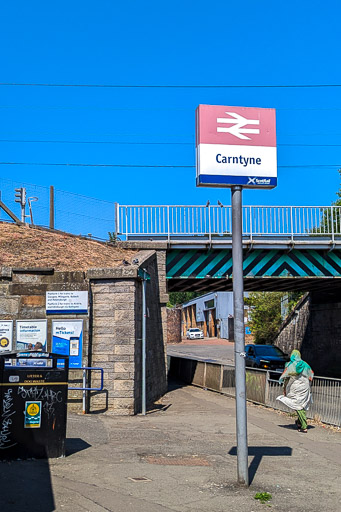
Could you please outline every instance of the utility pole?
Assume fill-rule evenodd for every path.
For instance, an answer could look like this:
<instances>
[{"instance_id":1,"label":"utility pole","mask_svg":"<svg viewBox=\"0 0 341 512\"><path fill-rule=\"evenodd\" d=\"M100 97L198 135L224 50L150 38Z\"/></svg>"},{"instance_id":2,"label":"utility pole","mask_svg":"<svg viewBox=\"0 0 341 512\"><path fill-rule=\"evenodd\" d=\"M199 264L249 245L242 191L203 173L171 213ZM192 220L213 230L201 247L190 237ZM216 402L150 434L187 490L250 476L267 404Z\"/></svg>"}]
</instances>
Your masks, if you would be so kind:
<instances>
[{"instance_id":1,"label":"utility pole","mask_svg":"<svg viewBox=\"0 0 341 512\"><path fill-rule=\"evenodd\" d=\"M49 218L49 227L50 229L54 229L55 224L54 213L54 187L52 186L50 186L50 199Z\"/></svg>"},{"instance_id":2,"label":"utility pole","mask_svg":"<svg viewBox=\"0 0 341 512\"><path fill-rule=\"evenodd\" d=\"M25 219L26 217L25 213L26 201L26 189L23 187L19 188L16 188L15 191L15 202L20 203L21 207L21 222L24 223L25 223Z\"/></svg>"},{"instance_id":3,"label":"utility pole","mask_svg":"<svg viewBox=\"0 0 341 512\"><path fill-rule=\"evenodd\" d=\"M232 248L233 270L233 288L234 310L234 331L235 353L235 380L236 402L236 421L237 443L237 475L239 484L249 486L248 465L247 419L246 397L245 356L245 337L244 314L244 293L243 270L242 222L242 186L233 186L231 190L232 200Z\"/></svg>"}]
</instances>

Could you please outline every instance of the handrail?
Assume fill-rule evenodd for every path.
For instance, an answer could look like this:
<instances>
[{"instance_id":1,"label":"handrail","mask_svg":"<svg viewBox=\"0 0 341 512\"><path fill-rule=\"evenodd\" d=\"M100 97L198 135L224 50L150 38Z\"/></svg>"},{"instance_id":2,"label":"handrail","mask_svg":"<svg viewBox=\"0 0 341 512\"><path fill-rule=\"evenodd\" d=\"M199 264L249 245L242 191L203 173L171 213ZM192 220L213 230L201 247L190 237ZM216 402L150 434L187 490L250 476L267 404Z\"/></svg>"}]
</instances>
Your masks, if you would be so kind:
<instances>
[{"instance_id":1,"label":"handrail","mask_svg":"<svg viewBox=\"0 0 341 512\"><path fill-rule=\"evenodd\" d=\"M101 373L101 382L100 387L96 388L92 388L84 386L82 387L68 387L69 390L91 391L101 391L103 390L104 382L104 370L103 368L93 367L83 367L79 368L76 369L80 370L83 370L84 375L84 371L88 370L92 371L100 371Z\"/></svg>"},{"instance_id":2,"label":"handrail","mask_svg":"<svg viewBox=\"0 0 341 512\"><path fill-rule=\"evenodd\" d=\"M82 379L83 383L83 387L68 387L68 390L73 390L82 391L83 393L82 392L83 398L82 396L83 414L87 413L86 412L86 393L90 391L102 391L104 386L104 369L99 367L82 367L77 369L82 370L83 370L83 375ZM100 371L101 375L101 380L100 387L95 388L91 388L86 386L87 377L87 373L88 369L90 371Z\"/></svg>"},{"instance_id":3,"label":"handrail","mask_svg":"<svg viewBox=\"0 0 341 512\"><path fill-rule=\"evenodd\" d=\"M207 205L117 205L116 212L118 234L125 236L128 241L132 237L160 236L169 241L181 237L200 237L211 242L218 237L230 238L232 233L231 218L231 206L211 205L208 201ZM341 206L291 206L251 205L243 207L243 236L249 236L251 240L260 236L275 237L287 237L292 242L299 237L316 240L316 237L323 237L333 243L336 237L341 237Z\"/></svg>"}]
</instances>

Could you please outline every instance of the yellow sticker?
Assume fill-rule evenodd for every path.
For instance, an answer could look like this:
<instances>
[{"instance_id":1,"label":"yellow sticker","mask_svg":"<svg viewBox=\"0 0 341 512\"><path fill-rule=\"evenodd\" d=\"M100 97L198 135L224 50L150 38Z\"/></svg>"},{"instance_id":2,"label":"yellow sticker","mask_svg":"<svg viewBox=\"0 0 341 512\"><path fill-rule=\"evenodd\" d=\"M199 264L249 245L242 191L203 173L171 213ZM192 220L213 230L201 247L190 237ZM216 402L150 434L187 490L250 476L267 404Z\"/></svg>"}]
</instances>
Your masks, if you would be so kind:
<instances>
[{"instance_id":1,"label":"yellow sticker","mask_svg":"<svg viewBox=\"0 0 341 512\"><path fill-rule=\"evenodd\" d=\"M0 339L0 346L3 347L7 347L9 344L9 339L5 337L4 337Z\"/></svg>"},{"instance_id":2,"label":"yellow sticker","mask_svg":"<svg viewBox=\"0 0 341 512\"><path fill-rule=\"evenodd\" d=\"M37 403L33 403L27 406L27 414L31 416L36 416L40 411L40 407Z\"/></svg>"}]
</instances>

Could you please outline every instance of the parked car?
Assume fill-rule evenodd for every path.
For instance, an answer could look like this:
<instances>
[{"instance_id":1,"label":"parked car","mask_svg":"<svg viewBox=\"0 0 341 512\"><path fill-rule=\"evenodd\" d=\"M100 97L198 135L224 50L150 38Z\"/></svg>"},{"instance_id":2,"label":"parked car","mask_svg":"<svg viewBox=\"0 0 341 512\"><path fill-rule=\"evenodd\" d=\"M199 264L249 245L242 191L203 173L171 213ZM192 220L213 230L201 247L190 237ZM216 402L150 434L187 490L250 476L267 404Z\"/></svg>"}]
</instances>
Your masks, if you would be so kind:
<instances>
[{"instance_id":1,"label":"parked car","mask_svg":"<svg viewBox=\"0 0 341 512\"><path fill-rule=\"evenodd\" d=\"M203 339L204 337L203 331L201 329L197 328L189 328L186 333L187 340L188 339Z\"/></svg>"},{"instance_id":2,"label":"parked car","mask_svg":"<svg viewBox=\"0 0 341 512\"><path fill-rule=\"evenodd\" d=\"M262 368L275 371L276 370L283 371L285 364L289 359L288 355L283 352L282 350L275 346L271 345L256 345L250 344L245 346L246 358L246 366L249 367Z\"/></svg>"}]
</instances>

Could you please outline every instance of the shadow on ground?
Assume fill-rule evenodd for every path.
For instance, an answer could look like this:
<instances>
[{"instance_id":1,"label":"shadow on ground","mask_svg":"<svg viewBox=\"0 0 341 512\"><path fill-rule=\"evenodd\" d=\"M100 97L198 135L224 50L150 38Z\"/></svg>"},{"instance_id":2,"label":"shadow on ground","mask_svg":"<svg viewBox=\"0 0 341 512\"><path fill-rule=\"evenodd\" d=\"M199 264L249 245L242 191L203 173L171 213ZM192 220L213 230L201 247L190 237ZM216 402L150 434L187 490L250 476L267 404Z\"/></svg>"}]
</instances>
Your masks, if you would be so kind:
<instances>
[{"instance_id":1,"label":"shadow on ground","mask_svg":"<svg viewBox=\"0 0 341 512\"><path fill-rule=\"evenodd\" d=\"M39 512L51 512L55 510L55 504L51 480L49 463L48 459L30 459L26 460L0 461L0 494L1 512L21 512L35 510L39 510ZM79 438L68 438L66 441L66 457L89 448L91 445Z\"/></svg>"},{"instance_id":2,"label":"shadow on ground","mask_svg":"<svg viewBox=\"0 0 341 512\"><path fill-rule=\"evenodd\" d=\"M263 457L266 456L292 456L292 448L285 446L249 446L248 451L248 455L253 457L252 461L249 467L249 483L251 484L255 476L260 464ZM236 456L237 454L237 447L232 447L230 451L229 450L229 455Z\"/></svg>"}]
</instances>

